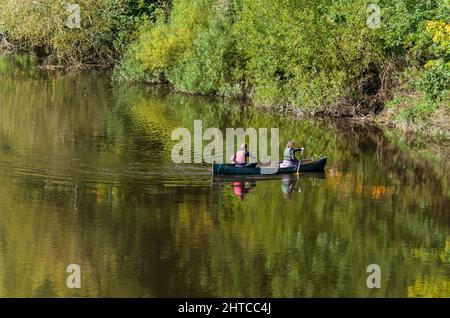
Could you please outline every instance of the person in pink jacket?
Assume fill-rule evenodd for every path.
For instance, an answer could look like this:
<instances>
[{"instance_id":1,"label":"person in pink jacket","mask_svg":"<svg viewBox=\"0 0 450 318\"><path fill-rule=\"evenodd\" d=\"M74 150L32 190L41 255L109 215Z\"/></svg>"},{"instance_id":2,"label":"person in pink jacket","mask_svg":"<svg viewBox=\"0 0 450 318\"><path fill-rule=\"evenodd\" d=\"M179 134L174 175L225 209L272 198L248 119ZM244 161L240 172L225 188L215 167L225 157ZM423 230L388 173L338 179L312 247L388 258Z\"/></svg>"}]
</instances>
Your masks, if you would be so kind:
<instances>
[{"instance_id":1,"label":"person in pink jacket","mask_svg":"<svg viewBox=\"0 0 450 318\"><path fill-rule=\"evenodd\" d=\"M256 166L256 164L247 164L247 160L250 156L250 154L247 150L247 144L242 144L239 151L238 151L230 158L231 162L231 163L235 164L236 167L243 167Z\"/></svg>"}]
</instances>

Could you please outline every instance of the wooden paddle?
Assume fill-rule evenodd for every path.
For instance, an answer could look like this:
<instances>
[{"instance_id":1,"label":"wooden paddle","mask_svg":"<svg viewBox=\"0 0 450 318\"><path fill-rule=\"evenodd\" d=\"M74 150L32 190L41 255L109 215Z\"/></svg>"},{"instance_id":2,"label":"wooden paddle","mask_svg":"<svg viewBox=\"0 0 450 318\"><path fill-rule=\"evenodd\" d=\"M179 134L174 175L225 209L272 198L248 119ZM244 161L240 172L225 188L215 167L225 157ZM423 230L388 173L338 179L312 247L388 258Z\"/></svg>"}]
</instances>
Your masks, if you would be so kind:
<instances>
[{"instance_id":1,"label":"wooden paddle","mask_svg":"<svg viewBox=\"0 0 450 318\"><path fill-rule=\"evenodd\" d=\"M299 162L297 168L297 175L299 174L299 170L301 165L301 161L303 156L304 148L302 148L300 160L299 158Z\"/></svg>"}]
</instances>

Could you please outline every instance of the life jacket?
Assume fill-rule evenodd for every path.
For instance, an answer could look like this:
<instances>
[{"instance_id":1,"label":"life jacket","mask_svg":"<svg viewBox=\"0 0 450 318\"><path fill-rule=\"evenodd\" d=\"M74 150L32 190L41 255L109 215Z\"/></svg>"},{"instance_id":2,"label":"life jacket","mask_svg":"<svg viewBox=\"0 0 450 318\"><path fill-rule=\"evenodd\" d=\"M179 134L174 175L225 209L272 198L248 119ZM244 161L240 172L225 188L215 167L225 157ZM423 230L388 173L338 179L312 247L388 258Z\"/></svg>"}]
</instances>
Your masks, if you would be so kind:
<instances>
[{"instance_id":1,"label":"life jacket","mask_svg":"<svg viewBox=\"0 0 450 318\"><path fill-rule=\"evenodd\" d=\"M283 159L286 160L290 161L291 159L292 161L291 154L291 148L285 148L283 155Z\"/></svg>"},{"instance_id":2,"label":"life jacket","mask_svg":"<svg viewBox=\"0 0 450 318\"><path fill-rule=\"evenodd\" d=\"M241 150L236 152L235 157L234 159L235 163L240 164L245 164L246 162L246 151Z\"/></svg>"}]
</instances>

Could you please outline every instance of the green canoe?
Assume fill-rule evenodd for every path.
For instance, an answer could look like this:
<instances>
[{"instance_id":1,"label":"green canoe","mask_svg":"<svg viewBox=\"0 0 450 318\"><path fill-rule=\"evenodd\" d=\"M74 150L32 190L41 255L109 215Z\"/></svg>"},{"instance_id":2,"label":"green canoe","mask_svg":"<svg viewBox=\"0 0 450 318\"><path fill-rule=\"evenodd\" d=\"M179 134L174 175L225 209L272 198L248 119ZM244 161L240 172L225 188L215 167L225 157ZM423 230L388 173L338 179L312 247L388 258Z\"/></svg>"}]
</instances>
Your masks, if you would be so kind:
<instances>
[{"instance_id":1,"label":"green canoe","mask_svg":"<svg viewBox=\"0 0 450 318\"><path fill-rule=\"evenodd\" d=\"M297 166L290 167L286 168L280 168L276 169L267 167L237 167L233 164L224 164L213 164L212 168L214 174L230 175L251 175L274 174L284 174L293 173L297 172ZM306 159L301 160L299 172L314 172L323 171L327 161L327 157L322 157L316 160Z\"/></svg>"}]
</instances>

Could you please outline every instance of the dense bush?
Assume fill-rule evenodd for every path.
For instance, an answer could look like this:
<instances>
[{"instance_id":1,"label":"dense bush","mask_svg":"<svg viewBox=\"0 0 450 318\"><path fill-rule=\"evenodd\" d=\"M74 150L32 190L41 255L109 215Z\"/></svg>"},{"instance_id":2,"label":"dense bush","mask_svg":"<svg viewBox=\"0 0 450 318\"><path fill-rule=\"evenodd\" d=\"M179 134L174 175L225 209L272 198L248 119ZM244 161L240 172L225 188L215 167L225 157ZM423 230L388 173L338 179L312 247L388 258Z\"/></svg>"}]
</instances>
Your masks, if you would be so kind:
<instances>
[{"instance_id":1,"label":"dense bush","mask_svg":"<svg viewBox=\"0 0 450 318\"><path fill-rule=\"evenodd\" d=\"M432 100L436 100L440 99L449 93L450 87L450 24L442 21L429 21L426 29L429 35L432 39L433 44L429 48L430 53L435 57L425 64L425 69L419 81L419 84L426 94L427 97Z\"/></svg>"},{"instance_id":2,"label":"dense bush","mask_svg":"<svg viewBox=\"0 0 450 318\"><path fill-rule=\"evenodd\" d=\"M169 17L161 10L156 11L156 21L145 23L141 29L138 41L131 46L122 64L116 71L116 77L128 80L160 80L164 74L178 63L182 63L186 60L190 53L193 42L198 33L206 24L209 18L209 9L211 0L195 0L191 1L179 0L174 0L173 8Z\"/></svg>"},{"instance_id":3,"label":"dense bush","mask_svg":"<svg viewBox=\"0 0 450 318\"><path fill-rule=\"evenodd\" d=\"M224 96L243 96L245 87L243 55L237 50L237 40L233 28L240 9L239 1L187 0L174 0L174 5L170 17L160 13L156 21L148 23L142 28L139 40L130 47L123 62L115 71L115 77L122 80L169 81L180 91L203 94L216 94Z\"/></svg>"},{"instance_id":4,"label":"dense bush","mask_svg":"<svg viewBox=\"0 0 450 318\"><path fill-rule=\"evenodd\" d=\"M248 60L247 70L254 87L253 98L260 104L280 105L287 104L294 105L304 110L316 111L343 103L345 99L352 98L357 99L361 98L361 90L370 89L364 82L373 79L373 69L379 69L382 61L379 45L371 39L380 31L368 29L365 23L366 6L365 1L337 2L323 0L314 2L304 0L274 1L266 0L256 1L245 0L241 19L236 28L241 36L240 45Z\"/></svg>"},{"instance_id":5,"label":"dense bush","mask_svg":"<svg viewBox=\"0 0 450 318\"><path fill-rule=\"evenodd\" d=\"M430 126L441 132L445 130L450 134L450 129L448 115L450 112L450 25L443 20L427 21L422 40L417 42L423 47L421 52L423 57L427 62L415 69L409 74L405 78L404 84L397 89L397 93L394 99L388 103L386 114L401 126L419 126L423 130L430 130Z\"/></svg>"},{"instance_id":6,"label":"dense bush","mask_svg":"<svg viewBox=\"0 0 450 318\"><path fill-rule=\"evenodd\" d=\"M383 102L391 98L396 74L407 68L413 67L423 69L424 64L435 56L431 49L434 44L426 30L427 21L435 19L448 19L448 4L444 1L420 0L378 1L381 11L381 28L370 28L365 24L370 13L368 6L372 1L364 0L342 1L320 0L316 1L302 0L174 0L170 17L162 16L154 23L150 22L142 29L139 39L131 46L125 59L116 72L116 78L131 80L169 81L178 90L194 93L234 96L248 95L255 103L275 107L292 106L301 111L314 113L324 111L337 114L360 113L364 114L379 111ZM448 74L441 56L429 70L424 71L422 87L432 95L444 88Z\"/></svg>"},{"instance_id":7,"label":"dense bush","mask_svg":"<svg viewBox=\"0 0 450 318\"><path fill-rule=\"evenodd\" d=\"M233 32L233 28L239 7L236 2L228 1L230 2L222 1L215 4L211 10L211 16L209 20L196 35L183 60L176 63L167 73L167 78L178 90L203 94L216 94L224 96L243 96L245 89L245 80L243 72L245 65L242 54L237 47L237 38Z\"/></svg>"},{"instance_id":8,"label":"dense bush","mask_svg":"<svg viewBox=\"0 0 450 318\"><path fill-rule=\"evenodd\" d=\"M40 55L48 57L48 62L73 66L85 63L93 64L110 65L115 63L128 43L135 38L135 31L142 20L152 12L157 1L153 0L78 0L74 3L79 4L81 16L81 28L68 28L67 23L70 13L68 9L68 3L62 1L42 0L38 1L18 0L0 0L0 28L13 40L22 47L33 50Z\"/></svg>"}]
</instances>

